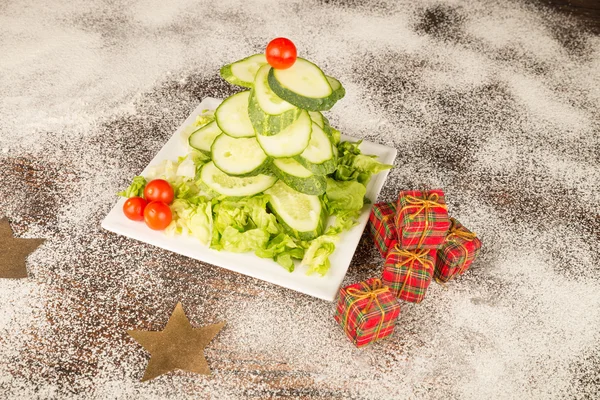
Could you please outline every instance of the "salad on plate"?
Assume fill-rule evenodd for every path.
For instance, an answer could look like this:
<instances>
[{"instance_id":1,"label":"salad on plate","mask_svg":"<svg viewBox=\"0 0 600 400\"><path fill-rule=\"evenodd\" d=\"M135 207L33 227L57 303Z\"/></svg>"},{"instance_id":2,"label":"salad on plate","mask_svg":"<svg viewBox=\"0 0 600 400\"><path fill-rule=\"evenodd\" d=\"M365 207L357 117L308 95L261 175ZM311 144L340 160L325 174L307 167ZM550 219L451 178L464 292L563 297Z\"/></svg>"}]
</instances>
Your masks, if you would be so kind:
<instances>
[{"instance_id":1,"label":"salad on plate","mask_svg":"<svg viewBox=\"0 0 600 400\"><path fill-rule=\"evenodd\" d=\"M127 198L122 211L131 220L145 221L147 228L164 231L167 235L188 235L196 238L200 244L219 251L238 252L252 252L259 257L272 259L292 273L297 263L307 266L307 273L325 275L330 267L329 259L341 234L355 225L363 207L369 200L365 196L367 184L373 175L393 167L379 162L375 156L361 154L360 142L342 141L340 132L333 127L322 113L332 108L346 93L338 79L326 75L313 63L297 56L294 44L286 38L277 38L270 42L264 54L256 54L222 67L220 74L226 81L247 89L228 97L213 111L206 110L193 124L183 131L182 138L189 151L186 156L164 162L151 168L145 176L136 176L129 187L118 194Z\"/></svg>"}]
</instances>

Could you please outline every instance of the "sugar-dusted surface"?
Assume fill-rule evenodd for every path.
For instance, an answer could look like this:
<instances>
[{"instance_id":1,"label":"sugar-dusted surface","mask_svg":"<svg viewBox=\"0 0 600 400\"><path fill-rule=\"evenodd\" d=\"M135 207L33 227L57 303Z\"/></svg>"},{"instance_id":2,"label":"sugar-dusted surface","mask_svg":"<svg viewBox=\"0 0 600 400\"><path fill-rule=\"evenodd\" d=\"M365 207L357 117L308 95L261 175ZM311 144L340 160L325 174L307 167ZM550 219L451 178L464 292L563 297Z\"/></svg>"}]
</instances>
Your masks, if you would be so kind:
<instances>
[{"instance_id":1,"label":"sugar-dusted surface","mask_svg":"<svg viewBox=\"0 0 600 400\"><path fill-rule=\"evenodd\" d=\"M0 5L0 172L0 213L10 218L15 235L49 239L29 260L30 280L0 281L0 397L14 398L287 398L594 398L600 396L600 233L599 208L600 39L565 15L534 7L530 3L367 1L262 2L233 0L220 2L100 2L90 7L87 1L54 1L44 3L8 1ZM217 78L220 65L260 50L270 38L280 35L293 38L301 52L345 84L348 95L328 116L344 133L395 146L400 153L380 200L392 200L400 188L444 187L452 214L481 237L485 248L469 273L446 289L434 285L423 304L403 306L399 327L391 338L361 350L354 349L333 320L333 305L104 232L98 225L115 200L113 194L142 169L202 97L223 97L237 90ZM182 301L191 320L200 325L225 319L229 323L206 351L214 376L210 378L178 373L139 384L148 355L126 335L126 329L162 329L177 301ZM377 274L383 263L367 240L360 246L345 282L351 283Z\"/></svg>"}]
</instances>

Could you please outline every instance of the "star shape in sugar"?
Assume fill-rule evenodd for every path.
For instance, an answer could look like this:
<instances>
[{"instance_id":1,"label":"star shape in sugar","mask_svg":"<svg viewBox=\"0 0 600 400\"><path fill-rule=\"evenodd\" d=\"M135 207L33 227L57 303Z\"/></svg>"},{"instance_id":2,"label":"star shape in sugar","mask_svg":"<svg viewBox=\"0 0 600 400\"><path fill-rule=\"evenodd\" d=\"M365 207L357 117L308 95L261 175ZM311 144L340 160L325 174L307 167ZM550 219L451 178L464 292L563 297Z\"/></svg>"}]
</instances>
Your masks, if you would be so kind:
<instances>
[{"instance_id":1,"label":"star shape in sugar","mask_svg":"<svg viewBox=\"0 0 600 400\"><path fill-rule=\"evenodd\" d=\"M0 221L0 278L10 278L15 279L28 277L26 262L27 257L43 243L46 239L36 239L14 238L8 219L5 218Z\"/></svg>"},{"instance_id":2,"label":"star shape in sugar","mask_svg":"<svg viewBox=\"0 0 600 400\"><path fill-rule=\"evenodd\" d=\"M178 303L163 331L150 331L134 330L127 332L132 337L150 353L151 357L143 377L142 381L150 380L168 372L179 369L205 375L210 375L210 369L204 355L204 349L223 327L225 322L214 324L199 328L193 328L185 314L181 303Z\"/></svg>"}]
</instances>

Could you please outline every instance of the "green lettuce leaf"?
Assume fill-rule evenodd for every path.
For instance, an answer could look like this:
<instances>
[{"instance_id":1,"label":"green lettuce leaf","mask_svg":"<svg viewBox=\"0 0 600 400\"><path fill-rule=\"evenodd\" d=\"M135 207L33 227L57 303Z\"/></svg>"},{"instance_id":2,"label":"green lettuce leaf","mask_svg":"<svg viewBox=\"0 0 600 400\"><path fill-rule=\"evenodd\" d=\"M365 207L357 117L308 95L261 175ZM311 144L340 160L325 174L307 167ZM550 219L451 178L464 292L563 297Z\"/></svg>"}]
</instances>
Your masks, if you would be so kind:
<instances>
[{"instance_id":1,"label":"green lettuce leaf","mask_svg":"<svg viewBox=\"0 0 600 400\"><path fill-rule=\"evenodd\" d=\"M175 199L170 207L173 215L173 219L169 226L165 229L166 234L170 236L177 234L189 235L195 237L203 244L208 244L211 238L211 234L213 222L212 215L212 207L211 202L201 197L194 197L189 200L181 199Z\"/></svg>"},{"instance_id":2,"label":"green lettuce leaf","mask_svg":"<svg viewBox=\"0 0 600 400\"><path fill-rule=\"evenodd\" d=\"M341 139L341 132L338 130L330 126L329 126L331 137L333 144L337 146L340 143Z\"/></svg>"},{"instance_id":3,"label":"green lettuce leaf","mask_svg":"<svg viewBox=\"0 0 600 400\"><path fill-rule=\"evenodd\" d=\"M284 233L280 233L269 241L264 248L255 250L255 254L259 257L264 258L272 258L290 272L294 270L295 266L293 262L293 259L301 260L304 255L305 249L296 243L295 239Z\"/></svg>"},{"instance_id":4,"label":"green lettuce leaf","mask_svg":"<svg viewBox=\"0 0 600 400\"><path fill-rule=\"evenodd\" d=\"M359 147L362 141L354 142L345 141L338 144L338 167L334 175L334 179L338 181L350 181L354 180L366 186L370 180L371 176L385 170L392 168L394 166L381 163L373 156L361 154Z\"/></svg>"},{"instance_id":5,"label":"green lettuce leaf","mask_svg":"<svg viewBox=\"0 0 600 400\"><path fill-rule=\"evenodd\" d=\"M132 182L127 189L118 193L118 195L126 198L135 197L143 197L144 190L146 185L146 179L142 176L137 176L133 178Z\"/></svg>"},{"instance_id":6,"label":"green lettuce leaf","mask_svg":"<svg viewBox=\"0 0 600 400\"><path fill-rule=\"evenodd\" d=\"M214 228L212 236L211 247L218 249L236 248L230 251L254 251L265 249L272 234L279 234L281 230L275 216L267 212L266 207L268 200L266 194L242 199L214 199ZM232 230L234 230L243 235L235 235ZM274 258L275 253L270 258Z\"/></svg>"},{"instance_id":7,"label":"green lettuce leaf","mask_svg":"<svg viewBox=\"0 0 600 400\"><path fill-rule=\"evenodd\" d=\"M304 254L304 249L297 248L289 251L284 252L275 256L274 260L283 267L290 272L294 272L295 266L293 259L302 259Z\"/></svg>"},{"instance_id":8,"label":"green lettuce leaf","mask_svg":"<svg viewBox=\"0 0 600 400\"><path fill-rule=\"evenodd\" d=\"M335 245L339 239L339 234L327 234L327 233L309 242L303 258L301 264L308 266L307 273L309 275L316 273L322 276L325 275L331 266L329 256L335 251Z\"/></svg>"},{"instance_id":9,"label":"green lettuce leaf","mask_svg":"<svg viewBox=\"0 0 600 400\"><path fill-rule=\"evenodd\" d=\"M171 183L177 179L177 170L179 166L179 162L177 162L170 160L165 160L160 163L156 165L151 166L147 172L146 177L148 181L155 179L165 179Z\"/></svg>"},{"instance_id":10,"label":"green lettuce leaf","mask_svg":"<svg viewBox=\"0 0 600 400\"><path fill-rule=\"evenodd\" d=\"M344 211L361 210L364 204L364 199L366 192L366 187L357 181L337 181L327 177L327 185L324 200L330 215Z\"/></svg>"},{"instance_id":11,"label":"green lettuce leaf","mask_svg":"<svg viewBox=\"0 0 600 400\"><path fill-rule=\"evenodd\" d=\"M202 114L196 117L196 120L191 124L185 127L181 133L181 139L184 145L189 147L191 150L191 146L188 145L188 140L192 133L197 130L201 127L215 120L214 114L214 110L203 110Z\"/></svg>"},{"instance_id":12,"label":"green lettuce leaf","mask_svg":"<svg viewBox=\"0 0 600 400\"><path fill-rule=\"evenodd\" d=\"M350 229L357 224L357 220L361 213L364 203L366 191L366 187L357 181L336 181L327 177L327 188L323 199L328 211L329 215L335 216L335 222L330 226L325 234L331 235L335 235Z\"/></svg>"},{"instance_id":13,"label":"green lettuce leaf","mask_svg":"<svg viewBox=\"0 0 600 400\"><path fill-rule=\"evenodd\" d=\"M198 176L202 167L211 160L210 156L209 156L202 152L194 149L189 153L187 157L192 160L195 166L196 177Z\"/></svg>"},{"instance_id":14,"label":"green lettuce leaf","mask_svg":"<svg viewBox=\"0 0 600 400\"><path fill-rule=\"evenodd\" d=\"M243 231L250 228L260 228L271 234L278 234L281 230L277 221L275 215L268 213L266 207L268 200L268 196L264 195L254 196L254 197L239 199L226 199L220 202L218 206L219 213L223 215L223 223L234 226L238 230ZM217 227L221 230L221 225Z\"/></svg>"},{"instance_id":15,"label":"green lettuce leaf","mask_svg":"<svg viewBox=\"0 0 600 400\"><path fill-rule=\"evenodd\" d=\"M378 161L376 156L360 154L355 156L353 162L353 167L360 171L358 181L366 185L370 179L371 176L383 171L393 168L393 165L384 164Z\"/></svg>"},{"instance_id":16,"label":"green lettuce leaf","mask_svg":"<svg viewBox=\"0 0 600 400\"><path fill-rule=\"evenodd\" d=\"M214 208L214 226L217 233L221 233L225 231L226 228L231 227L240 232L257 227L249 219L249 215L245 212L243 208L238 208L224 202L222 203L217 203Z\"/></svg>"},{"instance_id":17,"label":"green lettuce leaf","mask_svg":"<svg viewBox=\"0 0 600 400\"><path fill-rule=\"evenodd\" d=\"M193 125L197 128L201 127L215 120L214 111L215 110L203 110L201 115L198 115Z\"/></svg>"},{"instance_id":18,"label":"green lettuce leaf","mask_svg":"<svg viewBox=\"0 0 600 400\"><path fill-rule=\"evenodd\" d=\"M200 169L209 159L206 155L197 151L193 151L183 157L179 157L177 161L167 160L150 168L146 176L148 180L157 179L164 179L168 181L174 190L175 198L186 199L201 195L207 198L213 198L212 194L203 189L196 178Z\"/></svg>"},{"instance_id":19,"label":"green lettuce leaf","mask_svg":"<svg viewBox=\"0 0 600 400\"><path fill-rule=\"evenodd\" d=\"M229 225L221 234L220 240L217 246L212 248L233 252L246 252L265 247L269 239L269 234L264 230L256 228L241 232Z\"/></svg>"},{"instance_id":20,"label":"green lettuce leaf","mask_svg":"<svg viewBox=\"0 0 600 400\"><path fill-rule=\"evenodd\" d=\"M177 161L165 160L162 162L149 168L149 170L146 176L148 180L157 179L164 179L170 182L178 180L186 180L190 181L195 180L198 172L204 164L211 160L209 157L203 153L198 151L191 151L185 156L179 157Z\"/></svg>"},{"instance_id":21,"label":"green lettuce leaf","mask_svg":"<svg viewBox=\"0 0 600 400\"><path fill-rule=\"evenodd\" d=\"M281 230L274 214L267 213L267 205L269 198L267 195L260 195L233 202L238 207L243 207L250 215L250 217L254 223L258 228L262 229L271 234L278 234Z\"/></svg>"},{"instance_id":22,"label":"green lettuce leaf","mask_svg":"<svg viewBox=\"0 0 600 400\"><path fill-rule=\"evenodd\" d=\"M333 224L328 228L327 234L332 235L339 234L345 231L349 230L353 227L358 224L358 218L361 214L361 210L359 209L357 210L350 210L339 213L335 215L335 220Z\"/></svg>"}]
</instances>

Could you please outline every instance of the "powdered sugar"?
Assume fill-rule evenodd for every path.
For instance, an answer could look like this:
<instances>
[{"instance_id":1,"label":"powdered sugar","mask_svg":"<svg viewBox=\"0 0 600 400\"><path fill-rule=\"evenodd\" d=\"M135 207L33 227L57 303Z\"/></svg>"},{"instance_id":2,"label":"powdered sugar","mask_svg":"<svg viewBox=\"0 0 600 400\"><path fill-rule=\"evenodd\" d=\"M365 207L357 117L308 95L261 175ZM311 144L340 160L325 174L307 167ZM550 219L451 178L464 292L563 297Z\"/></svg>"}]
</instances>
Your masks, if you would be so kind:
<instances>
[{"instance_id":1,"label":"powdered sugar","mask_svg":"<svg viewBox=\"0 0 600 400\"><path fill-rule=\"evenodd\" d=\"M80 398L253 398L306 397L370 399L391 398L554 398L598 396L600 296L597 208L600 204L597 134L600 118L600 39L585 33L572 19L516 2L489 3L349 1L334 5L323 2L184 2L167 6L160 2L100 3L55 0L42 8L22 1L0 6L0 85L3 95L0 123L0 214L8 216L17 237L46 237L46 243L29 258L29 280L0 282L0 391L5 397ZM403 304L398 327L390 338L358 351L351 345L333 319L334 305L103 232L98 225L115 201L114 194L139 172L203 97L223 97L237 90L216 77L219 66L259 51L274 36L290 36L301 53L344 83L348 95L326 116L345 133L398 147L400 156L379 200L392 200L401 188L444 187L452 215L482 238L484 249L470 271L446 288L434 284L422 305ZM125 334L128 329L162 329L178 300L194 325L228 321L225 328L206 349L213 377L176 373L140 384L148 354ZM379 274L382 261L367 238L359 247L345 285Z\"/></svg>"}]
</instances>

